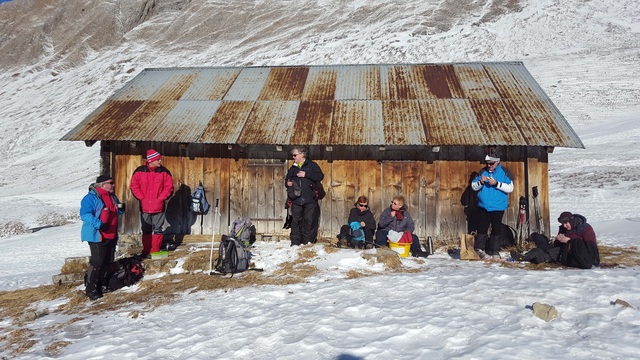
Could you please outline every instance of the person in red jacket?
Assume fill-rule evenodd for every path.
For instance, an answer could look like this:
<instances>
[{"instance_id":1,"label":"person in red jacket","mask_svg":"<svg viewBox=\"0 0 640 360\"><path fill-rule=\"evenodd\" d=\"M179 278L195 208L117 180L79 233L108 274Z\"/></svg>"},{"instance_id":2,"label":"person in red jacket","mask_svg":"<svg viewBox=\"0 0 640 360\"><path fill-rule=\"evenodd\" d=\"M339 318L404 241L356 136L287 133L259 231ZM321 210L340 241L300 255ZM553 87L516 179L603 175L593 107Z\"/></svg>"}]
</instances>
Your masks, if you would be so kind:
<instances>
[{"instance_id":1,"label":"person in red jacket","mask_svg":"<svg viewBox=\"0 0 640 360\"><path fill-rule=\"evenodd\" d=\"M146 164L139 167L133 173L130 186L133 194L140 202L141 217L142 241L143 247L142 256L146 257L151 253L160 251L163 239L163 225L165 221L165 201L172 195L173 189L173 182L171 174L169 170L162 166L162 158L161 154L153 149L147 150Z\"/></svg>"}]
</instances>

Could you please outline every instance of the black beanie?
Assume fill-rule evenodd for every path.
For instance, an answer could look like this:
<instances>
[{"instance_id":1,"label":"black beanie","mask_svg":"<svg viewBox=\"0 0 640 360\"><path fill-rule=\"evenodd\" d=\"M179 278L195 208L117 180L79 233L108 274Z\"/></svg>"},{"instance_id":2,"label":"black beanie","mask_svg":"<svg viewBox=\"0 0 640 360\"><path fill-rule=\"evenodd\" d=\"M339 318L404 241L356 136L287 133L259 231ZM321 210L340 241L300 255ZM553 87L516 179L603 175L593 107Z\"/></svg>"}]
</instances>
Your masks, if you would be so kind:
<instances>
[{"instance_id":1,"label":"black beanie","mask_svg":"<svg viewBox=\"0 0 640 360\"><path fill-rule=\"evenodd\" d=\"M98 176L97 181L96 179L96 184L106 182L104 181L112 180L112 177L108 175L104 174L106 175L102 175Z\"/></svg>"},{"instance_id":2,"label":"black beanie","mask_svg":"<svg viewBox=\"0 0 640 360\"><path fill-rule=\"evenodd\" d=\"M570 212L566 211L561 213L558 219L558 222L562 224L568 222L572 219L573 219L573 214Z\"/></svg>"}]
</instances>

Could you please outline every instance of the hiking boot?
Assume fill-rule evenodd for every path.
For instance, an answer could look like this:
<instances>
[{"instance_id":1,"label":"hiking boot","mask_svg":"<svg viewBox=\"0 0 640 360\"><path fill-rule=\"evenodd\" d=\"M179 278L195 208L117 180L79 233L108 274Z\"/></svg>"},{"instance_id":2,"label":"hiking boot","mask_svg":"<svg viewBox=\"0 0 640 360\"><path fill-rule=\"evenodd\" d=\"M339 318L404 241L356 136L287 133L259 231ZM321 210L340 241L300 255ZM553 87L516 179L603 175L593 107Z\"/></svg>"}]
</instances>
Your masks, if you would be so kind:
<instances>
[{"instance_id":1,"label":"hiking boot","mask_svg":"<svg viewBox=\"0 0 640 360\"><path fill-rule=\"evenodd\" d=\"M426 258L430 255L429 254L428 252L420 251L411 252L413 257L422 258Z\"/></svg>"},{"instance_id":2,"label":"hiking boot","mask_svg":"<svg viewBox=\"0 0 640 360\"><path fill-rule=\"evenodd\" d=\"M510 255L514 262L515 261L520 261L518 262L524 261L524 257L523 254L519 253L515 251L511 251Z\"/></svg>"},{"instance_id":3,"label":"hiking boot","mask_svg":"<svg viewBox=\"0 0 640 360\"><path fill-rule=\"evenodd\" d=\"M348 241L345 237L341 236L339 236L337 246L340 247L349 247Z\"/></svg>"},{"instance_id":4,"label":"hiking boot","mask_svg":"<svg viewBox=\"0 0 640 360\"><path fill-rule=\"evenodd\" d=\"M365 249L372 249L374 248L374 244L370 243L366 243L365 245Z\"/></svg>"},{"instance_id":5,"label":"hiking boot","mask_svg":"<svg viewBox=\"0 0 640 360\"><path fill-rule=\"evenodd\" d=\"M483 259L488 255L482 250L480 249L474 249L474 250L482 260Z\"/></svg>"},{"instance_id":6,"label":"hiking boot","mask_svg":"<svg viewBox=\"0 0 640 360\"><path fill-rule=\"evenodd\" d=\"M86 292L86 296L92 301L94 301L98 299L103 297L103 294L98 291L91 291L87 293Z\"/></svg>"}]
</instances>

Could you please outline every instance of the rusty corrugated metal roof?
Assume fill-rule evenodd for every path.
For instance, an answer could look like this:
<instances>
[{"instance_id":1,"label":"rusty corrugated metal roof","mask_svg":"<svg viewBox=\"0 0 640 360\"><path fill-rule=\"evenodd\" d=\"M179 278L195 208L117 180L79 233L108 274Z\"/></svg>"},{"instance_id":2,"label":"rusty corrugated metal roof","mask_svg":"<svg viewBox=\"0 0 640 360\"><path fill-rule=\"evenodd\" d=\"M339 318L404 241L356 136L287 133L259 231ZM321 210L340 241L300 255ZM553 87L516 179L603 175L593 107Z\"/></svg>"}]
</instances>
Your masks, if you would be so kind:
<instances>
[{"instance_id":1,"label":"rusty corrugated metal roof","mask_svg":"<svg viewBox=\"0 0 640 360\"><path fill-rule=\"evenodd\" d=\"M544 146L585 148L580 139L521 62L495 62L489 63L407 64L308 66L180 68L145 69L107 100L61 139L75 141L117 140L220 144L275 145L485 145Z\"/></svg>"}]
</instances>

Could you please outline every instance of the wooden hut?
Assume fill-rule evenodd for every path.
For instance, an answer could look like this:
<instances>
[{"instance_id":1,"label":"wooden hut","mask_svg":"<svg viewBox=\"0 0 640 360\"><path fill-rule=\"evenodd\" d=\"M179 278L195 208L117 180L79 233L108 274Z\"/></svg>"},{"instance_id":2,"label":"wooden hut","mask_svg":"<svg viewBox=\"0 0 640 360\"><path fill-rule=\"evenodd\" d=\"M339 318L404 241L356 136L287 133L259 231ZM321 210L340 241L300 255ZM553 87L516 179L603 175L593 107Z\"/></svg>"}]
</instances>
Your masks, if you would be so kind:
<instances>
[{"instance_id":1,"label":"wooden hut","mask_svg":"<svg viewBox=\"0 0 640 360\"><path fill-rule=\"evenodd\" d=\"M416 223L416 235L450 240L467 229L463 197L471 174L481 168L487 148L494 147L507 168L515 175L515 187L503 222L515 227L520 196L531 201L531 189L537 186L544 231L549 231L548 155L556 147L585 148L577 135L521 62L494 62L488 63L402 64L313 66L167 68L145 69L109 98L66 135L61 140L84 141L89 146L100 141L104 169L116 178L117 195L126 202L129 210L121 223L121 232L132 234L140 232L137 202L129 190L130 177L134 169L143 163L146 150L153 147L164 155L164 165L173 173L175 193L168 202L166 234L225 234L231 222L238 217L250 217L260 233L284 236L285 200L284 176L291 162L290 151L295 144L307 147L310 155L324 170L327 196L321 203L320 236L335 237L359 195L368 195L373 213L378 216L396 194L404 195L409 210ZM189 212L189 195L200 182L204 184L209 202L220 199L221 225L214 230L213 211L201 218ZM535 215L531 206L528 215L532 220Z\"/></svg>"}]
</instances>

